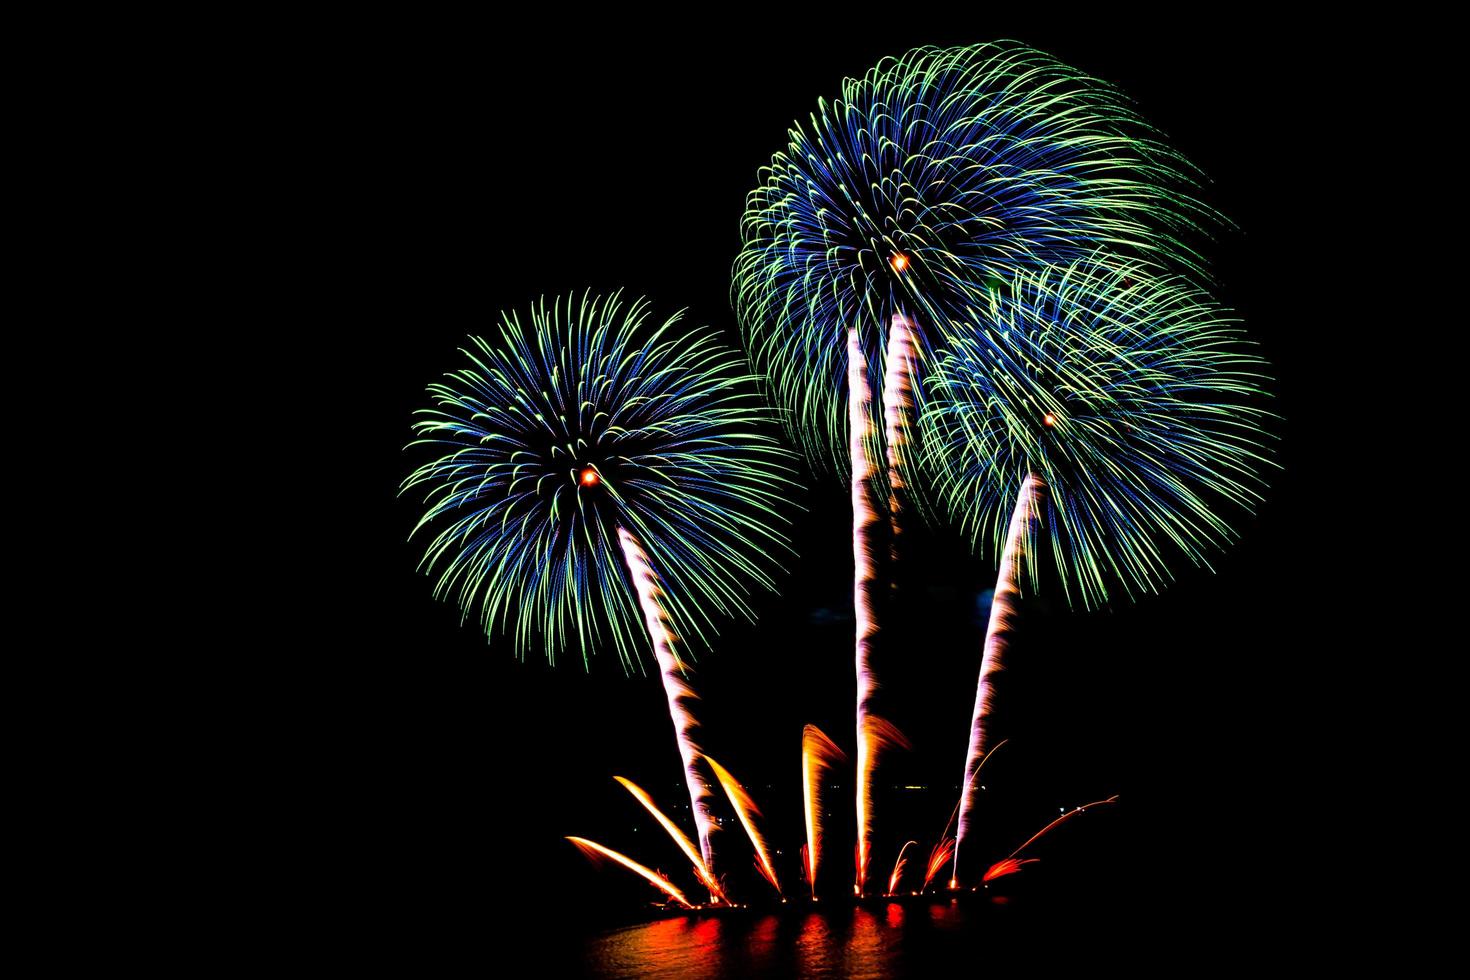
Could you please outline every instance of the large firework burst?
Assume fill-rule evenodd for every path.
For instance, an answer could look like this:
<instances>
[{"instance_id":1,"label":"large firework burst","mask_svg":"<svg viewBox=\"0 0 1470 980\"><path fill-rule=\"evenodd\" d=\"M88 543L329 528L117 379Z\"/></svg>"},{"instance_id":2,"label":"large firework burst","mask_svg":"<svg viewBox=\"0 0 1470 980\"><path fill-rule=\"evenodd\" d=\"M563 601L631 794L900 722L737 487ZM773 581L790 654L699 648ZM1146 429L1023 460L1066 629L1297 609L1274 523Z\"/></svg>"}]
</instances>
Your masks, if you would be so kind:
<instances>
[{"instance_id":1,"label":"large firework burst","mask_svg":"<svg viewBox=\"0 0 1470 980\"><path fill-rule=\"evenodd\" d=\"M538 646L550 660L574 642L584 656L609 639L626 669L641 664L649 633L618 529L633 535L657 577L658 598L673 637L708 641L718 615L750 615L748 597L755 588L772 588L773 557L787 551L779 502L790 498L790 454L778 445L744 360L707 329L679 329L680 313L653 327L646 300L625 303L616 295L543 300L528 316L503 315L496 343L475 337L464 367L429 388L435 407L421 411L412 447L430 446L439 454L416 469L402 487L424 491L426 510L416 529L435 527L422 566L437 576L436 595L457 599L466 617L475 612L488 635L506 629L520 657Z\"/></svg>"},{"instance_id":2,"label":"large firework burst","mask_svg":"<svg viewBox=\"0 0 1470 980\"><path fill-rule=\"evenodd\" d=\"M1023 44L1002 42L957 48L920 48L882 61L860 79L847 79L836 102L820 101L807 126L797 124L748 199L731 294L755 363L767 374L793 434L813 456L845 469L846 331L857 328L876 389L879 361L894 316L905 318L920 349L931 346L954 319L968 320L975 295L1043 264L1069 260L1102 249L1151 261L1197 265L1178 232L1212 220L1185 192L1191 167L1161 142L1117 90Z\"/></svg>"},{"instance_id":3,"label":"large firework burst","mask_svg":"<svg viewBox=\"0 0 1470 980\"><path fill-rule=\"evenodd\" d=\"M1005 550L1014 508L1028 480L1043 484L1032 505L1034 532L1046 546L1018 549L1033 579L1041 552L1057 566L1069 602L1086 608L1107 603L1114 585L1129 597L1157 591L1171 579L1171 564L1181 558L1199 565L1235 537L1224 514L1251 510L1260 499L1263 470L1271 466L1263 425L1270 413L1260 405L1266 367L1229 314L1198 288L1177 277L1157 277L1142 268L1082 261L1018 275L986 297L974 324L945 337L946 350L929 368L925 381L931 395L920 417L921 467L942 506L996 556Z\"/></svg>"}]
</instances>

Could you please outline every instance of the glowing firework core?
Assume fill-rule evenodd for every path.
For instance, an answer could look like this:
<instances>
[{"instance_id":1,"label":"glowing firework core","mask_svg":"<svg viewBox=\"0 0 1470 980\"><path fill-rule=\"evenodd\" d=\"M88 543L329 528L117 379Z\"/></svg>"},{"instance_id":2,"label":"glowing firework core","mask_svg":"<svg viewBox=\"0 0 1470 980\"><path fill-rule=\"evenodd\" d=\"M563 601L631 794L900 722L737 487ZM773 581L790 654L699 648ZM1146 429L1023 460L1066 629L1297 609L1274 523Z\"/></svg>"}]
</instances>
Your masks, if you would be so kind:
<instances>
[{"instance_id":1,"label":"glowing firework core","mask_svg":"<svg viewBox=\"0 0 1470 980\"><path fill-rule=\"evenodd\" d=\"M580 482L585 486L594 486L600 482L600 477L596 470L590 466L583 469L580 474Z\"/></svg>"},{"instance_id":2,"label":"glowing firework core","mask_svg":"<svg viewBox=\"0 0 1470 980\"><path fill-rule=\"evenodd\" d=\"M1056 418L1054 414L1050 413L1046 413L1043 419L1044 424L1048 427L1053 427L1056 423Z\"/></svg>"},{"instance_id":3,"label":"glowing firework core","mask_svg":"<svg viewBox=\"0 0 1470 980\"><path fill-rule=\"evenodd\" d=\"M904 272L909 263L909 259L904 253L896 252L890 257L890 264L896 274Z\"/></svg>"}]
</instances>

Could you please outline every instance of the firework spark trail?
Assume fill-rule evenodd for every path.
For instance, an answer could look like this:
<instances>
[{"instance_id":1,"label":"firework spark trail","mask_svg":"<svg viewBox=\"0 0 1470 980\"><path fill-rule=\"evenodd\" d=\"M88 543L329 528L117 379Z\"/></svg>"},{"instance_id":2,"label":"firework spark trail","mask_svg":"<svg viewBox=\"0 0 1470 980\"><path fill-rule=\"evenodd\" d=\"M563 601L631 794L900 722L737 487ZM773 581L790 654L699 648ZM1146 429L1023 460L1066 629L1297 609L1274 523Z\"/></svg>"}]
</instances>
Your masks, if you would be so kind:
<instances>
[{"instance_id":1,"label":"firework spark trail","mask_svg":"<svg viewBox=\"0 0 1470 980\"><path fill-rule=\"evenodd\" d=\"M700 854L684 832L666 815L659 809L647 792L630 780L620 776L612 777L633 795L666 831L670 837L691 862L697 876L714 897L724 898L719 885Z\"/></svg>"},{"instance_id":2,"label":"firework spark trail","mask_svg":"<svg viewBox=\"0 0 1470 980\"><path fill-rule=\"evenodd\" d=\"M875 612L877 573L872 539L879 518L876 512L874 480L876 472L867 449L872 436L871 391L867 377L867 363L858 331L852 327L848 331L849 422L853 526L856 700L857 770L856 814L858 835L855 892L861 896L865 888L871 841L871 797L872 777L878 760L868 736L871 701L877 685L871 670L872 647L878 628Z\"/></svg>"},{"instance_id":3,"label":"firework spark trail","mask_svg":"<svg viewBox=\"0 0 1470 980\"><path fill-rule=\"evenodd\" d=\"M987 630L975 702L957 827L952 886L957 886L960 850L967 837L974 800L974 780L985 754L988 722L993 706L993 683L995 675L1003 668L1003 659L1009 645L1011 621L1015 610L1014 601L1019 595L1020 566L1036 511L1036 497L1045 486L1038 476L1030 474L1022 485L1012 516L1006 545L1002 555Z\"/></svg>"},{"instance_id":4,"label":"firework spark trail","mask_svg":"<svg viewBox=\"0 0 1470 980\"><path fill-rule=\"evenodd\" d=\"M680 890L660 874L629 858L622 854L588 839L572 836L566 838L592 859L609 859L634 872L687 908L694 908Z\"/></svg>"},{"instance_id":5,"label":"firework spark trail","mask_svg":"<svg viewBox=\"0 0 1470 980\"><path fill-rule=\"evenodd\" d=\"M926 890L942 868L948 863L953 855L955 842L954 838L947 836L947 829L945 834L932 850L926 870L926 875L920 890Z\"/></svg>"},{"instance_id":6,"label":"firework spark trail","mask_svg":"<svg viewBox=\"0 0 1470 980\"><path fill-rule=\"evenodd\" d=\"M708 809L709 791L698 765L700 752L691 735L697 724L689 708L696 696L684 678L684 667L674 648L675 640L659 601L660 591L656 575L646 554L634 536L620 527L618 533L624 556L633 581L659 667L691 800L691 808L700 842L702 862L709 880L713 880L713 867L710 837L714 825Z\"/></svg>"},{"instance_id":7,"label":"firework spark trail","mask_svg":"<svg viewBox=\"0 0 1470 980\"><path fill-rule=\"evenodd\" d=\"M1009 855L1007 860L1014 859L1020 852L1050 831L1073 817L1093 807L1116 802L1120 797L1115 794L1114 796L1077 807L1057 818L1017 848Z\"/></svg>"},{"instance_id":8,"label":"firework spark trail","mask_svg":"<svg viewBox=\"0 0 1470 980\"><path fill-rule=\"evenodd\" d=\"M803 730L802 745L802 762L803 796L807 842L804 862L814 901L816 897L816 883L822 837L820 818L822 801L821 796L822 782L831 766L847 759L845 753L815 725L806 725Z\"/></svg>"},{"instance_id":9,"label":"firework spark trail","mask_svg":"<svg viewBox=\"0 0 1470 980\"><path fill-rule=\"evenodd\" d=\"M756 867L778 892L782 892L764 839L755 826L753 817L761 816L761 811L739 783L724 767L708 756L704 756L724 789L757 854Z\"/></svg>"},{"instance_id":10,"label":"firework spark trail","mask_svg":"<svg viewBox=\"0 0 1470 980\"><path fill-rule=\"evenodd\" d=\"M1007 858L991 866L982 879L983 882L988 882L1001 877L1018 873L1024 864L1036 863L1040 860L1033 858L1020 860L1012 858Z\"/></svg>"},{"instance_id":11,"label":"firework spark trail","mask_svg":"<svg viewBox=\"0 0 1470 980\"><path fill-rule=\"evenodd\" d=\"M910 840L905 843L901 849L888 883L887 894L891 895L895 893L906 864L905 853L910 846L916 845L916 841Z\"/></svg>"},{"instance_id":12,"label":"firework spark trail","mask_svg":"<svg viewBox=\"0 0 1470 980\"><path fill-rule=\"evenodd\" d=\"M956 841L949 833L957 818L960 808L958 800L936 844L932 850L921 890L926 889L942 867L954 856ZM990 758L1001 747L1007 743L1009 739L1003 739L990 748L984 755L967 785L972 787ZM957 882L951 880L951 888L957 887Z\"/></svg>"},{"instance_id":13,"label":"firework spark trail","mask_svg":"<svg viewBox=\"0 0 1470 980\"><path fill-rule=\"evenodd\" d=\"M859 741L859 759L876 760L880 754L895 748L907 749L912 748L906 737L894 726L885 720L871 714L864 717L864 730ZM860 839L856 849L857 881L854 892L860 897L865 894L871 856L871 842ZM871 773L874 766L870 763L869 778L863 793L859 798L860 805L865 802L870 805Z\"/></svg>"},{"instance_id":14,"label":"firework spark trail","mask_svg":"<svg viewBox=\"0 0 1470 980\"><path fill-rule=\"evenodd\" d=\"M901 314L895 313L891 320L885 364L885 380L883 394L888 475L889 483L890 558L896 562L902 519L902 494L906 487L902 476L905 463L903 452L908 441L913 403L912 381L915 350L911 337L914 327L913 323ZM894 584L890 577L890 588Z\"/></svg>"}]
</instances>

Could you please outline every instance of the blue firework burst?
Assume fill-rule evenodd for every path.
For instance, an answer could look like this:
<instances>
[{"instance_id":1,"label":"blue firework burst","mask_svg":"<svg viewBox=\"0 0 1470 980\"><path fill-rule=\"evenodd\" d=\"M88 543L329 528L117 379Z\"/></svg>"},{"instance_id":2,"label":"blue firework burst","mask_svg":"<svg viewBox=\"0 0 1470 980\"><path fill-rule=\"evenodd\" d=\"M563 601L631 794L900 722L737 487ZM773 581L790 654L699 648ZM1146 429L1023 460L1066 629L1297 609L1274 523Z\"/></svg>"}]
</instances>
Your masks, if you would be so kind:
<instances>
[{"instance_id":1,"label":"blue firework burst","mask_svg":"<svg viewBox=\"0 0 1470 980\"><path fill-rule=\"evenodd\" d=\"M833 462L841 473L847 453L844 439L846 331L860 329L875 381L890 319L897 312L914 322L920 342L931 345L954 322L968 322L978 297L1020 272L1106 250L1165 265L1197 265L1182 231L1209 227L1214 219L1187 194L1192 168L1162 142L1116 89L1021 44L1001 42L954 48L920 48L882 61L860 79L847 79L836 102L821 101L807 125L797 124L749 196L742 224L743 247L733 269L732 299L756 366L767 375L793 435L814 458Z\"/></svg>"},{"instance_id":2,"label":"blue firework burst","mask_svg":"<svg viewBox=\"0 0 1470 980\"><path fill-rule=\"evenodd\" d=\"M931 395L919 420L923 448L919 465L949 515L998 556L1022 482L1033 472L1045 483L1038 526L1071 602L1089 608L1105 603L1114 584L1129 596L1158 590L1171 579L1170 564L1181 558L1199 564L1235 537L1227 517L1253 509L1271 461L1263 398L1267 367L1229 314L1203 291L1176 277L1156 277L1144 268L1084 261L1015 275L1005 287L991 292L971 325L950 335L924 381Z\"/></svg>"},{"instance_id":3,"label":"blue firework burst","mask_svg":"<svg viewBox=\"0 0 1470 980\"><path fill-rule=\"evenodd\" d=\"M638 665L648 641L616 534L623 527L637 538L657 569L667 614L677 634L708 643L718 616L751 614L748 598L756 588L772 588L778 557L786 552L784 502L791 498L791 454L780 446L744 360L707 328L683 330L678 313L655 327L644 299L626 304L616 295L560 298L502 318L496 343L473 337L465 366L429 388L435 407L420 411L410 449L437 453L406 478L402 490L422 492L426 509L414 531L431 530L422 566L436 577L435 595L456 598L466 617L475 612L488 636L506 630L520 656L538 646L550 660L574 642L585 658L604 640L610 640L626 669Z\"/></svg>"}]
</instances>

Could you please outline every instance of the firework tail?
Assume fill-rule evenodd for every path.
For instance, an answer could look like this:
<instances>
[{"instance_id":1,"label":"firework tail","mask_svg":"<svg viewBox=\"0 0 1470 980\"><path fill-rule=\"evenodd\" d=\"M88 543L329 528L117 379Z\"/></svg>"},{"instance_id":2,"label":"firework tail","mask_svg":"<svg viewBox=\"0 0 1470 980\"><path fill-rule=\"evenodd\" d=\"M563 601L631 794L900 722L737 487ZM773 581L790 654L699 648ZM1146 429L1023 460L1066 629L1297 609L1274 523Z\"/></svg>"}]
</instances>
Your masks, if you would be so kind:
<instances>
[{"instance_id":1,"label":"firework tail","mask_svg":"<svg viewBox=\"0 0 1470 980\"><path fill-rule=\"evenodd\" d=\"M754 818L762 815L760 810L736 779L722 766L713 759L705 755L706 759L726 793L757 854L756 868L776 890L778 894L782 893L764 838L755 826Z\"/></svg>"},{"instance_id":2,"label":"firework tail","mask_svg":"<svg viewBox=\"0 0 1470 980\"><path fill-rule=\"evenodd\" d=\"M1021 859L1007 858L991 866L983 877L982 882L988 882L1009 875L1018 873L1025 864L1037 863L1040 859Z\"/></svg>"},{"instance_id":3,"label":"firework tail","mask_svg":"<svg viewBox=\"0 0 1470 980\"><path fill-rule=\"evenodd\" d=\"M872 435L871 391L867 377L867 363L858 331L851 327L848 332L848 367L849 423L853 527L856 701L857 771L856 811L857 833L855 894L862 895L865 889L872 834L871 821L872 776L877 764L876 746L870 743L868 723L871 702L876 686L871 666L872 646L879 627L875 613L877 574L873 543L878 517L874 504L876 470L867 451Z\"/></svg>"},{"instance_id":4,"label":"firework tail","mask_svg":"<svg viewBox=\"0 0 1470 980\"><path fill-rule=\"evenodd\" d=\"M696 875L714 897L724 899L719 885L700 853L682 830L665 814L659 809L647 792L630 780L620 776L612 777L635 797L664 829L693 865Z\"/></svg>"},{"instance_id":5,"label":"firework tail","mask_svg":"<svg viewBox=\"0 0 1470 980\"><path fill-rule=\"evenodd\" d=\"M954 854L956 840L949 834L958 816L960 805L958 800L956 805L931 853L921 891L927 888L945 864L949 863ZM1009 739L1003 739L990 748L984 755L967 785L972 787L991 756L1001 747L1007 743ZM952 880L951 887L957 887L957 883Z\"/></svg>"},{"instance_id":6,"label":"firework tail","mask_svg":"<svg viewBox=\"0 0 1470 980\"><path fill-rule=\"evenodd\" d=\"M895 313L891 320L885 364L883 399L889 491L890 561L896 561L903 514L902 494L906 487L903 477L905 448L908 442L913 402L914 323L901 314ZM895 584L890 576L890 588Z\"/></svg>"},{"instance_id":7,"label":"firework tail","mask_svg":"<svg viewBox=\"0 0 1470 980\"><path fill-rule=\"evenodd\" d=\"M814 901L816 897L816 885L822 840L821 811L822 783L832 765L847 760L845 753L815 725L806 725L803 730L802 751L803 798L807 843L804 849L804 865Z\"/></svg>"},{"instance_id":8,"label":"firework tail","mask_svg":"<svg viewBox=\"0 0 1470 980\"><path fill-rule=\"evenodd\" d=\"M864 717L864 727L859 746L859 759L875 760L886 751L897 748L907 749L911 747L905 736L894 726L885 720L871 714ZM866 894L866 884L871 857L871 842L859 839L855 856L858 873L855 893L860 897ZM865 792L871 793L871 766ZM859 799L864 799L871 803L870 795Z\"/></svg>"},{"instance_id":9,"label":"firework tail","mask_svg":"<svg viewBox=\"0 0 1470 980\"><path fill-rule=\"evenodd\" d=\"M640 876L665 893L673 900L689 908L693 907L680 890L660 874L618 852L585 838L568 836L567 839L594 860L607 859L615 862Z\"/></svg>"},{"instance_id":10,"label":"firework tail","mask_svg":"<svg viewBox=\"0 0 1470 980\"><path fill-rule=\"evenodd\" d=\"M989 720L993 705L995 675L1003 668L1003 659L1009 645L1012 620L1019 591L1020 566L1037 512L1037 497L1045 487L1038 475L1030 474L1022 485L1010 522L1007 541L1002 555L988 623L973 713L958 819L951 887L959 886L958 863L968 832L975 799L974 780L985 754Z\"/></svg>"},{"instance_id":11,"label":"firework tail","mask_svg":"<svg viewBox=\"0 0 1470 980\"><path fill-rule=\"evenodd\" d=\"M645 552L634 536L625 529L619 528L618 533L626 563L632 578L660 671L688 789L707 881L713 881L713 863L710 836L714 826L708 807L710 793L698 764L700 752L692 737L696 724L691 708L696 696L684 677L684 666L674 647L675 640L659 600L661 594L656 575ZM719 890L711 888L712 897Z\"/></svg>"},{"instance_id":12,"label":"firework tail","mask_svg":"<svg viewBox=\"0 0 1470 980\"><path fill-rule=\"evenodd\" d=\"M888 883L887 894L894 895L906 864L906 852L909 847L916 845L916 841L910 840L905 843L901 849Z\"/></svg>"},{"instance_id":13,"label":"firework tail","mask_svg":"<svg viewBox=\"0 0 1470 980\"><path fill-rule=\"evenodd\" d=\"M1020 852L1053 829L1077 815L1093 807L1113 803L1119 799L1117 794L1106 799L1079 806L1055 819L1017 848L1008 856L1008 860L1016 858Z\"/></svg>"},{"instance_id":14,"label":"firework tail","mask_svg":"<svg viewBox=\"0 0 1470 980\"><path fill-rule=\"evenodd\" d=\"M1039 862L1035 857L1022 859L1017 856L1027 847L1058 826L1090 808L1115 802L1120 798L1115 795L1106 799L1079 806L1055 819L1017 848L1006 858L992 865L985 874L982 881L988 882L998 878L1018 873L1024 865Z\"/></svg>"},{"instance_id":15,"label":"firework tail","mask_svg":"<svg viewBox=\"0 0 1470 980\"><path fill-rule=\"evenodd\" d=\"M931 853L926 870L926 874L920 890L926 890L942 868L949 863L953 855L955 842L954 838L947 836L947 829L946 834L937 842Z\"/></svg>"}]
</instances>

